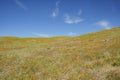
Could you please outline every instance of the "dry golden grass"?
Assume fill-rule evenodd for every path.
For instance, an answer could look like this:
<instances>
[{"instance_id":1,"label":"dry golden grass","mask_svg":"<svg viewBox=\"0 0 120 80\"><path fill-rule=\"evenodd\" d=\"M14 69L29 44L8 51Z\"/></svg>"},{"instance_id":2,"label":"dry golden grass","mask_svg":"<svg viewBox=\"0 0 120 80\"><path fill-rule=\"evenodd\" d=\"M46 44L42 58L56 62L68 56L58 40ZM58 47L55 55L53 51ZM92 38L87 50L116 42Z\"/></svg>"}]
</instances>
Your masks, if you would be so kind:
<instances>
[{"instance_id":1,"label":"dry golden grass","mask_svg":"<svg viewBox=\"0 0 120 80\"><path fill-rule=\"evenodd\" d=\"M76 37L63 37L43 38L26 38L6 37L0 37L0 80L120 80L120 32L120 28L114 28L114 29L102 31L95 33L88 34Z\"/></svg>"}]
</instances>

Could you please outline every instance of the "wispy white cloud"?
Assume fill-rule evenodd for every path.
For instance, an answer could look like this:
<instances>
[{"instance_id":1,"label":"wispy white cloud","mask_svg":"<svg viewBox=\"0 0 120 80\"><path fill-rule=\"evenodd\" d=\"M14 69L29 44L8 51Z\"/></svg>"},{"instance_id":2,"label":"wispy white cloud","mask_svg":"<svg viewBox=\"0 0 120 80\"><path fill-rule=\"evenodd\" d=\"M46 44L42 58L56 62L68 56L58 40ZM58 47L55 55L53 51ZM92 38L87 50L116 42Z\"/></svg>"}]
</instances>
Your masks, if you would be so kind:
<instances>
[{"instance_id":1,"label":"wispy white cloud","mask_svg":"<svg viewBox=\"0 0 120 80\"><path fill-rule=\"evenodd\" d=\"M70 36L76 36L77 34L78 33L71 32L67 34Z\"/></svg>"},{"instance_id":2,"label":"wispy white cloud","mask_svg":"<svg viewBox=\"0 0 120 80\"><path fill-rule=\"evenodd\" d=\"M107 20L102 20L96 23L96 24L106 29L111 29L110 24Z\"/></svg>"},{"instance_id":3,"label":"wispy white cloud","mask_svg":"<svg viewBox=\"0 0 120 80\"><path fill-rule=\"evenodd\" d=\"M76 24L84 21L84 19L79 16L82 14L82 10L79 10L76 14L78 15L74 16L70 16L69 14L65 14L64 17L64 22L68 24Z\"/></svg>"},{"instance_id":4,"label":"wispy white cloud","mask_svg":"<svg viewBox=\"0 0 120 80\"><path fill-rule=\"evenodd\" d=\"M22 8L24 9L28 9L22 4L24 3L20 2L20 0L15 0L16 4Z\"/></svg>"},{"instance_id":5,"label":"wispy white cloud","mask_svg":"<svg viewBox=\"0 0 120 80\"><path fill-rule=\"evenodd\" d=\"M50 37L50 35L46 34L36 33L38 32L33 32L32 34L36 37Z\"/></svg>"},{"instance_id":6,"label":"wispy white cloud","mask_svg":"<svg viewBox=\"0 0 120 80\"><path fill-rule=\"evenodd\" d=\"M83 19L78 16L72 17L74 16L68 16L70 15L66 14L64 20L65 23L70 24L75 24L79 23L83 21Z\"/></svg>"},{"instance_id":7,"label":"wispy white cloud","mask_svg":"<svg viewBox=\"0 0 120 80\"><path fill-rule=\"evenodd\" d=\"M54 11L52 13L52 17L54 18L58 16L59 12L59 7L60 1L57 1L56 3L56 7Z\"/></svg>"},{"instance_id":8,"label":"wispy white cloud","mask_svg":"<svg viewBox=\"0 0 120 80\"><path fill-rule=\"evenodd\" d=\"M78 15L80 16L82 14L82 10L79 10Z\"/></svg>"}]
</instances>

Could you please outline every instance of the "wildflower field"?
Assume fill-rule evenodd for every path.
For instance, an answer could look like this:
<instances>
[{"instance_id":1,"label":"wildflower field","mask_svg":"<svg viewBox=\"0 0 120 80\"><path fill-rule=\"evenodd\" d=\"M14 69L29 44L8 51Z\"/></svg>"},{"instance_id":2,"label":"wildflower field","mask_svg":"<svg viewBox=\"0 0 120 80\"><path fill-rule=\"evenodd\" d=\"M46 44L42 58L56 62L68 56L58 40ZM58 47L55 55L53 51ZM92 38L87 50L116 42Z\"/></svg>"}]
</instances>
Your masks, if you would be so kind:
<instances>
[{"instance_id":1,"label":"wildflower field","mask_svg":"<svg viewBox=\"0 0 120 80\"><path fill-rule=\"evenodd\" d=\"M60 37L44 38L27 38L7 37L0 37L0 80L120 80L120 28L113 28L113 29L87 34L75 37L70 37L64 36Z\"/></svg>"}]
</instances>

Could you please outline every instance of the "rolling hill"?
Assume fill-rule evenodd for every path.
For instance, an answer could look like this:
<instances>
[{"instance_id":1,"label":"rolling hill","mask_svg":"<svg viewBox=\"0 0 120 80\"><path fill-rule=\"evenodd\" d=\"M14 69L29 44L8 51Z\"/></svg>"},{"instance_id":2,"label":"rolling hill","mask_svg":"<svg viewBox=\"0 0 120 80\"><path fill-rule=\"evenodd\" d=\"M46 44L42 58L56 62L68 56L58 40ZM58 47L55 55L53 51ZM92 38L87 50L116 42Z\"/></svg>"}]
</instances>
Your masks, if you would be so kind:
<instances>
[{"instance_id":1,"label":"rolling hill","mask_svg":"<svg viewBox=\"0 0 120 80\"><path fill-rule=\"evenodd\" d=\"M114 28L109 30L105 30L98 32L96 32L79 36L75 37L69 37L65 36L48 38L28 38L8 37L0 37L0 80L120 80L120 28L118 27L119 28Z\"/></svg>"}]
</instances>

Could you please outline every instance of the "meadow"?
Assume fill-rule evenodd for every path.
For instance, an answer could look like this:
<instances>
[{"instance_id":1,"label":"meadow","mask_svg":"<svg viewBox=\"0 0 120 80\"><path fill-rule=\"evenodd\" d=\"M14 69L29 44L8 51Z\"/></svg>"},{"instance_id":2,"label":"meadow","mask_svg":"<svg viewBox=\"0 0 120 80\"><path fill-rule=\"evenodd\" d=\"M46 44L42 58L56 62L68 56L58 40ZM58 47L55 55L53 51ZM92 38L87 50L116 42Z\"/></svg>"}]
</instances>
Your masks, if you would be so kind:
<instances>
[{"instance_id":1,"label":"meadow","mask_svg":"<svg viewBox=\"0 0 120 80\"><path fill-rule=\"evenodd\" d=\"M105 30L101 31L74 37L69 37L65 36L48 38L28 38L8 37L0 37L0 80L120 80L120 28L118 27L119 28L114 28L109 30Z\"/></svg>"}]
</instances>

